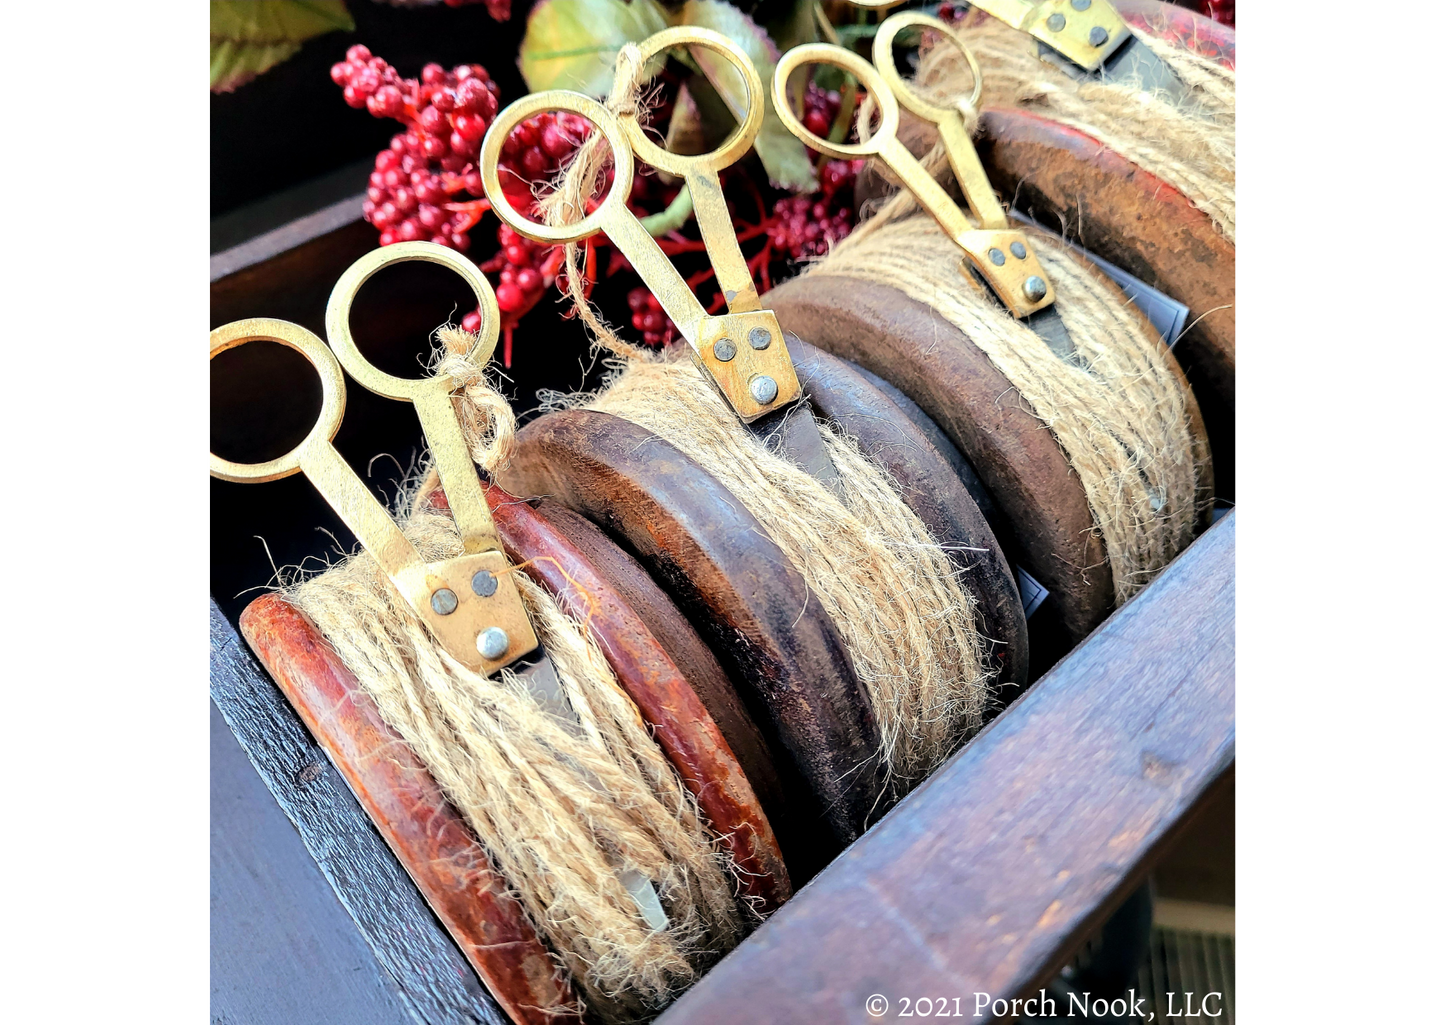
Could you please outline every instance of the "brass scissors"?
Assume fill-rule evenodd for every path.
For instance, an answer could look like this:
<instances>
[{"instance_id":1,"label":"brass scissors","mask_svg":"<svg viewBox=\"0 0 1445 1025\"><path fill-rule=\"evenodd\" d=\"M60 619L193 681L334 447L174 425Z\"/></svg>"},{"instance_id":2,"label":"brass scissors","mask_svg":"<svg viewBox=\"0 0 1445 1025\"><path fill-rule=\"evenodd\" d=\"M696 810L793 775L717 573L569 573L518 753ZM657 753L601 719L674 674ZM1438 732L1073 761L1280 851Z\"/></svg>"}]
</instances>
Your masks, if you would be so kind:
<instances>
[{"instance_id":1,"label":"brass scissors","mask_svg":"<svg viewBox=\"0 0 1445 1025\"><path fill-rule=\"evenodd\" d=\"M564 90L542 92L520 99L498 114L482 142L480 161L484 187L497 215L523 237L554 245L581 241L602 230L646 282L694 352L694 357L745 425L767 441L780 435L780 448L811 475L826 482L838 476L812 416L774 416L802 398L801 388L776 314L762 306L727 211L718 173L748 152L763 121L765 94L761 80L746 52L722 34L698 27L678 26L655 34L640 44L643 63L675 46L699 47L721 56L741 77L748 97L737 126L717 150L697 156L670 153L648 139L634 114L615 115L602 104L582 94ZM595 211L570 226L546 226L517 213L502 190L497 165L502 145L514 125L541 112L566 110L588 119L602 132L614 155L614 185ZM696 220L728 308L726 315L710 316L656 242L625 205L633 177L635 157L682 179L691 192Z\"/></svg>"},{"instance_id":2,"label":"brass scissors","mask_svg":"<svg viewBox=\"0 0 1445 1025\"><path fill-rule=\"evenodd\" d=\"M808 146L834 158L878 157L903 183L961 249L967 262L1016 318L1030 316L1054 303L1054 289L1024 233L1011 229L969 137L962 111L925 102L904 83L892 60L892 42L900 30L913 25L936 29L963 51L975 75L972 103L981 95L981 76L974 56L944 21L910 11L893 15L880 25L873 45L876 68L856 53L832 44L808 43L785 52L777 66L772 85L775 105L783 124ZM791 109L785 88L793 70L812 63L828 64L852 73L878 104L882 122L867 143L832 143L807 131ZM900 102L917 116L937 125L950 163L978 227L973 226L943 188L897 138Z\"/></svg>"},{"instance_id":3,"label":"brass scissors","mask_svg":"<svg viewBox=\"0 0 1445 1025\"><path fill-rule=\"evenodd\" d=\"M483 314L483 329L469 356L485 363L498 339L500 318L492 288L479 269L454 251L430 243L410 242L375 250L354 263L336 284L329 301L326 319L331 350L313 333L291 322L264 318L237 321L210 332L210 357L252 341L276 341L302 354L318 372L322 387L322 408L316 423L301 444L278 458L255 464L238 464L211 454L211 475L233 482L265 482L302 472L330 504L450 656L469 669L489 675L538 649L538 641L510 571L452 404L453 383L443 376L410 381L385 374L367 362L356 347L348 320L352 301L363 283L384 266L419 259L449 267L469 281ZM332 443L346 410L343 365L355 380L378 395L414 403L465 547L464 555L428 564Z\"/></svg>"}]
</instances>

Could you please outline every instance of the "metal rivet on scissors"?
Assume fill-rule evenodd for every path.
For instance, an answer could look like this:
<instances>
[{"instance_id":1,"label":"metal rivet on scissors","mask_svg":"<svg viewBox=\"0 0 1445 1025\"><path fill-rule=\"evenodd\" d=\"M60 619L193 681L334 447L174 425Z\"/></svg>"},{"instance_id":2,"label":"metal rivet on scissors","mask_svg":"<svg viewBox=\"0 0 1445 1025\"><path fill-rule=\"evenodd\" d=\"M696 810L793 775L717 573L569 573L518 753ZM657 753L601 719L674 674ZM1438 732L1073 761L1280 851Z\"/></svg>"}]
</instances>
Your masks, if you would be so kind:
<instances>
[{"instance_id":1,"label":"metal rivet on scissors","mask_svg":"<svg viewBox=\"0 0 1445 1025\"><path fill-rule=\"evenodd\" d=\"M912 26L934 29L961 49L973 70L976 84L968 105L975 105L981 93L981 75L976 60L946 23L925 15L909 12L892 16L880 25L874 43L875 68L859 55L833 44L807 44L787 51L779 61L772 83L775 106L784 125L807 145L831 157L846 159L875 156L886 164L962 250L969 265L1016 318L1031 315L1054 303L1054 290L1025 235L1009 225L971 141L962 111L928 103L906 86L893 63L891 46L899 31ZM787 82L794 69L814 63L828 64L852 73L877 103L882 122L867 143L832 143L806 130L788 103ZM897 138L900 102L919 117L936 125L955 176L978 226L973 225L945 191ZM1011 261L1003 257L1017 245L1024 247L1025 256Z\"/></svg>"},{"instance_id":2,"label":"metal rivet on scissors","mask_svg":"<svg viewBox=\"0 0 1445 1025\"><path fill-rule=\"evenodd\" d=\"M640 43L642 62L673 47L701 48L721 56L743 80L748 98L737 127L716 151L699 155L673 154L651 142L633 114L614 115L599 102L577 93L558 89L518 99L496 117L482 143L480 163L484 187L497 215L522 236L551 245L578 242L602 230L650 288L692 349L697 360L745 425L769 419L755 429L816 478L829 482L837 476L812 416L785 416L781 411L801 399L801 388L776 315L762 306L733 227L718 173L747 153L763 121L765 93L760 77L744 50L720 33L690 25L661 31ZM504 141L514 125L537 114L560 109L589 119L603 134L614 154L613 186L593 213L568 226L547 226L523 217L513 208L501 186L496 164ZM691 193L695 217L729 312L710 317L679 273L625 204L633 173L635 158L682 179Z\"/></svg>"},{"instance_id":3,"label":"metal rivet on scissors","mask_svg":"<svg viewBox=\"0 0 1445 1025\"><path fill-rule=\"evenodd\" d=\"M335 354L316 335L290 322L268 319L243 320L211 332L210 357L252 341L273 341L294 349L311 363L321 378L323 401L319 420L299 446L279 458L258 464L239 464L211 455L211 474L225 480L243 482L271 481L302 471L390 579L410 607L426 625L444 651L467 668L487 675L535 650L539 645L499 542L451 400L454 384L447 378L405 380L382 373L360 356L346 322L353 297L364 281L383 267L403 260L424 260L450 267L466 278L478 297L485 327L471 355L484 362L496 345L500 320L491 287L477 267L451 250L428 243L405 243L368 253L345 273L333 292L326 316ZM428 564L332 443L345 412L344 366L358 382L378 394L415 403L466 550L461 556ZM483 636L492 628L503 629L511 642L500 655L492 656L478 649ZM497 578L498 586L491 596L482 598L471 583L483 570Z\"/></svg>"}]
</instances>

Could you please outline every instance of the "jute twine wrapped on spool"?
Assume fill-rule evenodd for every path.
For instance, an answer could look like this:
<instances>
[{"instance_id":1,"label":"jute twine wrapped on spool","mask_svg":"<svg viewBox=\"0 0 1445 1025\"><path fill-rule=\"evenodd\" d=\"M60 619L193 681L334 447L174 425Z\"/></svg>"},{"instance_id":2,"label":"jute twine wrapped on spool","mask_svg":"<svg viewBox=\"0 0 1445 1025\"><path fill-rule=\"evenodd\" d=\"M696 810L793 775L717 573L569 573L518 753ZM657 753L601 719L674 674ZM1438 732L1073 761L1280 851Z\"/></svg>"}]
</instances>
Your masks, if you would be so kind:
<instances>
[{"instance_id":1,"label":"jute twine wrapped on spool","mask_svg":"<svg viewBox=\"0 0 1445 1025\"><path fill-rule=\"evenodd\" d=\"M834 276L886 285L931 308L980 348L1057 438L1086 492L1095 527L1104 540L1117 604L1136 593L1192 540L1203 506L1210 502L1208 444L1191 420L1191 398L1178 368L1157 337L1121 300L1115 287L1047 234L1031 232L1032 241L1058 295L1056 305L1076 349L1068 358L1060 355L965 275L958 249L931 217L918 213L910 195L900 194L805 274L804 280Z\"/></svg>"},{"instance_id":2,"label":"jute twine wrapped on spool","mask_svg":"<svg viewBox=\"0 0 1445 1025\"><path fill-rule=\"evenodd\" d=\"M570 243L566 255L566 278L573 305L600 345L620 358L615 375L598 394L553 397L554 407L580 406L613 414L656 433L697 462L759 520L839 628L878 720L884 748L878 753L898 792L918 783L982 723L990 686L974 621L975 601L939 544L901 498L892 482L841 433L820 424L830 457L842 477L837 493L774 453L744 426L683 349L661 354L629 344L599 318L582 291L579 246ZM580 218L588 197L599 195L611 157L599 132L592 134L542 205L546 221L557 226ZM636 45L622 48L609 108L637 110L641 63ZM802 408L789 415L812 415Z\"/></svg>"},{"instance_id":3,"label":"jute twine wrapped on spool","mask_svg":"<svg viewBox=\"0 0 1445 1025\"><path fill-rule=\"evenodd\" d=\"M539 932L560 959L594 1015L604 1021L638 1021L661 1008L744 935L757 918L736 900L735 866L719 849L676 771L656 745L632 700L622 690L585 626L568 617L547 592L519 572L520 593L579 722L564 721L547 711L509 668L488 679L457 664L439 646L369 555L361 552L319 576L287 588L286 596L312 619L392 727L413 749L482 843ZM489 472L504 466L516 427L510 407L464 356L472 339L456 329L444 330L445 352L436 369L452 376L462 390L456 399L474 459ZM403 531L428 561L457 556L464 550L453 520L425 501L437 485L434 471L416 488L410 509L397 517ZM650 879L667 913L668 927L654 931L644 919L621 877L629 869Z\"/></svg>"},{"instance_id":4,"label":"jute twine wrapped on spool","mask_svg":"<svg viewBox=\"0 0 1445 1025\"><path fill-rule=\"evenodd\" d=\"M1212 220L1231 243L1235 237L1235 70L1136 28L1136 37L1163 60L1187 88L1183 100L1139 89L1126 81L1077 80L1038 57L1035 39L980 11L972 11L957 29L979 62L984 77L980 107L1013 107L1032 111L1086 133L1179 190ZM975 82L963 55L952 45L942 43L925 47L913 84L920 94L950 104L970 95ZM930 149L937 137L935 126L904 114L899 136L916 154Z\"/></svg>"}]
</instances>

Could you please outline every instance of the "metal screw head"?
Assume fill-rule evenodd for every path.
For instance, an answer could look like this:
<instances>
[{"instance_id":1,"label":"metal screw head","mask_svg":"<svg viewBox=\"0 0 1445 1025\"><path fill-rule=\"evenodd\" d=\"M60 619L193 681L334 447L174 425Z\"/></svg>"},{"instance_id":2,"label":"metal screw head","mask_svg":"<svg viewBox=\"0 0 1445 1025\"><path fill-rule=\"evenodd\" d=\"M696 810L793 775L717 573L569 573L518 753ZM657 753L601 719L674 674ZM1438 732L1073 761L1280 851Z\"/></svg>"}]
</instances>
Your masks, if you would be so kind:
<instances>
[{"instance_id":1,"label":"metal screw head","mask_svg":"<svg viewBox=\"0 0 1445 1025\"><path fill-rule=\"evenodd\" d=\"M756 327L749 332L748 339L750 346L756 350L764 350L768 348L772 340L772 334L768 329L761 327Z\"/></svg>"},{"instance_id":2,"label":"metal screw head","mask_svg":"<svg viewBox=\"0 0 1445 1025\"><path fill-rule=\"evenodd\" d=\"M1056 12L1048 18L1046 23L1048 28L1055 33L1063 30L1066 24L1065 16Z\"/></svg>"},{"instance_id":3,"label":"metal screw head","mask_svg":"<svg viewBox=\"0 0 1445 1025\"><path fill-rule=\"evenodd\" d=\"M505 631L497 627L490 627L477 636L477 648L484 658L494 661L501 658L508 650L510 643L509 637Z\"/></svg>"},{"instance_id":4,"label":"metal screw head","mask_svg":"<svg viewBox=\"0 0 1445 1025\"><path fill-rule=\"evenodd\" d=\"M1071 0L1071 5L1075 10L1080 12L1088 10L1092 4L1092 0Z\"/></svg>"},{"instance_id":5,"label":"metal screw head","mask_svg":"<svg viewBox=\"0 0 1445 1025\"><path fill-rule=\"evenodd\" d=\"M988 250L988 255L990 259L995 265L1000 266L1005 265L1006 257L1002 250L995 247Z\"/></svg>"},{"instance_id":6,"label":"metal screw head","mask_svg":"<svg viewBox=\"0 0 1445 1025\"><path fill-rule=\"evenodd\" d=\"M1036 302L1044 298L1047 293L1047 285L1043 278L1033 274L1025 280L1023 290L1025 297L1032 302Z\"/></svg>"},{"instance_id":7,"label":"metal screw head","mask_svg":"<svg viewBox=\"0 0 1445 1025\"><path fill-rule=\"evenodd\" d=\"M1089 43L1095 47L1100 47L1106 43L1110 35L1107 30L1101 26L1095 26L1090 30Z\"/></svg>"},{"instance_id":8,"label":"metal screw head","mask_svg":"<svg viewBox=\"0 0 1445 1025\"><path fill-rule=\"evenodd\" d=\"M475 594L481 597L489 597L496 593L498 585L497 578L489 571L484 569L475 573L470 583Z\"/></svg>"},{"instance_id":9,"label":"metal screw head","mask_svg":"<svg viewBox=\"0 0 1445 1025\"><path fill-rule=\"evenodd\" d=\"M766 375L758 375L751 380L749 387L752 396L760 405L767 405L776 399L778 392L778 385L774 379Z\"/></svg>"},{"instance_id":10,"label":"metal screw head","mask_svg":"<svg viewBox=\"0 0 1445 1025\"><path fill-rule=\"evenodd\" d=\"M458 597L450 588L440 588L432 593L430 601L431 607L437 614L445 616L454 612L458 606Z\"/></svg>"},{"instance_id":11,"label":"metal screw head","mask_svg":"<svg viewBox=\"0 0 1445 1025\"><path fill-rule=\"evenodd\" d=\"M1010 244L1010 251L1015 257L1021 260L1026 258L1027 254L1027 250L1025 246L1022 242L1016 241Z\"/></svg>"},{"instance_id":12,"label":"metal screw head","mask_svg":"<svg viewBox=\"0 0 1445 1025\"><path fill-rule=\"evenodd\" d=\"M713 350L714 355L719 361L726 362L731 361L736 355L737 349L735 343L729 338L724 337L719 339L714 343Z\"/></svg>"}]
</instances>

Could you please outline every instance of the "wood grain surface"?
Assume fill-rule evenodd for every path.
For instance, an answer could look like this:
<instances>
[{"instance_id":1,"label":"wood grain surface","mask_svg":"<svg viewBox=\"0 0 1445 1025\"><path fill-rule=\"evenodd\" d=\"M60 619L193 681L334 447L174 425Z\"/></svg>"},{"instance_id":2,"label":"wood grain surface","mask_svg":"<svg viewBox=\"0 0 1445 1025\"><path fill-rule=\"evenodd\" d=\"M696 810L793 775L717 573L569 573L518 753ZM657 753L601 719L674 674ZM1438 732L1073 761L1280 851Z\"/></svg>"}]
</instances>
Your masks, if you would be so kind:
<instances>
[{"instance_id":1,"label":"wood grain surface","mask_svg":"<svg viewBox=\"0 0 1445 1025\"><path fill-rule=\"evenodd\" d=\"M872 1022L864 1002L881 994L898 1014L903 997L986 994L1007 998L1032 992L1061 968L1077 944L1128 895L1205 800L1232 778L1234 754L1234 515L1229 515L849 850L662 1015L663 1025L765 1021L775 1025Z\"/></svg>"},{"instance_id":2,"label":"wood grain surface","mask_svg":"<svg viewBox=\"0 0 1445 1025\"><path fill-rule=\"evenodd\" d=\"M1126 271L1189 307L1190 325L1172 350L1187 374L1201 406L1215 456L1220 495L1233 496L1235 336L1235 248L1184 195L1083 132L1021 109L990 109L983 112L978 150L995 188L1019 210Z\"/></svg>"},{"instance_id":3,"label":"wood grain surface","mask_svg":"<svg viewBox=\"0 0 1445 1025\"><path fill-rule=\"evenodd\" d=\"M947 461L905 412L852 365L789 334L787 341L800 381L815 413L833 422L856 441L863 452L893 480L904 502L926 527L934 540L947 547L948 555L978 603L978 628L991 668L997 669L1000 683L1022 684L1028 680L1028 631L1017 586L1002 549L985 518Z\"/></svg>"},{"instance_id":4,"label":"wood grain surface","mask_svg":"<svg viewBox=\"0 0 1445 1025\"><path fill-rule=\"evenodd\" d=\"M582 1021L573 1011L575 994L486 853L418 757L384 721L378 708L310 621L294 607L274 594L257 599L241 614L241 632L331 760L494 997L518 1025Z\"/></svg>"},{"instance_id":5,"label":"wood grain surface","mask_svg":"<svg viewBox=\"0 0 1445 1025\"><path fill-rule=\"evenodd\" d=\"M1105 617L1113 606L1113 584L1102 540L1096 534L1085 490L1054 434L1041 429L1036 412L976 345L932 308L889 286L852 278L812 276L787 281L764 297L786 329L808 338L813 345L858 364L896 385L948 434L976 470L998 507L1011 523L1022 565L1052 593L1068 643L1076 643ZM1207 449L1200 414L1185 384L1194 443ZM1200 488L1212 495L1212 479L1206 469ZM1106 284L1123 306L1127 302L1112 282Z\"/></svg>"},{"instance_id":6,"label":"wood grain surface","mask_svg":"<svg viewBox=\"0 0 1445 1025\"><path fill-rule=\"evenodd\" d=\"M297 830L303 842L413 1018L428 1025L506 1025L507 1020L363 810L347 784L213 601L210 610L211 648L211 696L259 776Z\"/></svg>"},{"instance_id":7,"label":"wood grain surface","mask_svg":"<svg viewBox=\"0 0 1445 1025\"><path fill-rule=\"evenodd\" d=\"M299 1020L314 1025L417 1025L396 987L384 973L299 836L252 765L212 701L210 743L210 1025L292 1025Z\"/></svg>"},{"instance_id":8,"label":"wood grain surface","mask_svg":"<svg viewBox=\"0 0 1445 1025\"><path fill-rule=\"evenodd\" d=\"M789 876L771 826L746 774L704 702L639 614L595 567L585 553L535 508L493 485L485 493L508 558L555 597L562 609L589 629L617 678L706 817L715 834L737 863L743 893L760 913L770 914L792 895ZM593 551L611 543L594 527ZM655 604L670 603L658 588L647 597ZM567 509L551 509L556 518L565 518ZM582 533L587 523L573 524L574 533ZM433 497L446 501L439 490Z\"/></svg>"},{"instance_id":9,"label":"wood grain surface","mask_svg":"<svg viewBox=\"0 0 1445 1025\"><path fill-rule=\"evenodd\" d=\"M775 761L760 728L751 719L739 693L695 629L637 561L621 549L588 519L549 499L532 500L538 515L583 553L596 572L605 579L640 618L701 699L740 764L776 833L778 820L788 818L786 798Z\"/></svg>"},{"instance_id":10,"label":"wood grain surface","mask_svg":"<svg viewBox=\"0 0 1445 1025\"><path fill-rule=\"evenodd\" d=\"M592 520L631 552L647 569L701 633L733 681L741 687L752 716L793 770L789 799L803 832L817 840L816 856L823 859L862 833L882 792L877 725L838 631L761 523L685 454L653 433L611 414L578 409L547 414L518 431L515 457L498 482L514 495L551 497ZM790 863L795 880L811 874Z\"/></svg>"}]
</instances>

